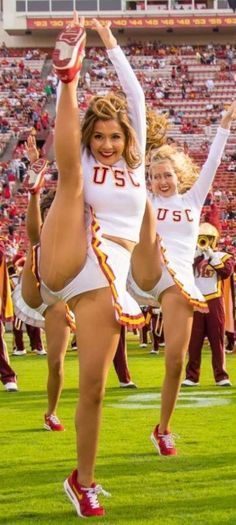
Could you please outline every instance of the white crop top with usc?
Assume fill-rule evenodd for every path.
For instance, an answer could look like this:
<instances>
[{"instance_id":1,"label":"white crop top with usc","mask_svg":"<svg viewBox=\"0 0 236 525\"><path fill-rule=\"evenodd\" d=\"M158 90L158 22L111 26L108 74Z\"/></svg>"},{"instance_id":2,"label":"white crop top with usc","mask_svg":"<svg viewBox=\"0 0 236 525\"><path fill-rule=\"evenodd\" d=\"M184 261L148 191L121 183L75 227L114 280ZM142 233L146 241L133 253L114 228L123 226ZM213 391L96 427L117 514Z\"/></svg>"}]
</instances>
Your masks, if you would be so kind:
<instances>
[{"instance_id":1,"label":"white crop top with usc","mask_svg":"<svg viewBox=\"0 0 236 525\"><path fill-rule=\"evenodd\" d=\"M107 51L109 57L114 66L123 90L126 96L129 115L132 126L136 132L139 145L142 156L142 164L136 169L130 169L123 158L110 168L97 162L89 150L83 148L82 155L82 160L84 183L85 202L91 207L103 234L115 236L137 242L139 241L139 235L146 202L145 171L144 163L145 153L146 129L145 101L143 92L141 87L127 60L120 47L116 47Z\"/></svg>"},{"instance_id":2,"label":"white crop top with usc","mask_svg":"<svg viewBox=\"0 0 236 525\"><path fill-rule=\"evenodd\" d=\"M195 251L199 229L199 225L201 210L217 169L220 163L225 144L229 134L228 130L219 128L210 149L208 157L201 170L199 177L190 190L183 194L176 194L170 197L164 197L156 195L149 195L155 210L157 219L157 232L160 238L163 255L167 268L184 295L188 298L191 304L204 309L206 305L204 297L195 284L193 270L193 264Z\"/></svg>"},{"instance_id":3,"label":"white crop top with usc","mask_svg":"<svg viewBox=\"0 0 236 525\"><path fill-rule=\"evenodd\" d=\"M73 297L88 291L110 286L112 300L116 319L121 324L133 328L142 327L146 322L138 305L129 294L126 289L126 282L130 264L131 253L120 245L103 237L104 234L120 237L138 243L140 230L146 202L145 171L144 163L145 157L146 125L145 99L142 89L121 49L118 46L107 52L114 66L123 90L126 96L130 121L136 133L142 157L142 163L138 168L133 170L129 169L123 158L116 164L110 167L99 164L88 150L82 148L82 164L84 185L85 217L88 244L87 249L87 258L82 271L62 289L54 293L41 281L41 294L46 304L52 304L60 300L67 302ZM59 84L58 99L60 90Z\"/></svg>"}]
</instances>

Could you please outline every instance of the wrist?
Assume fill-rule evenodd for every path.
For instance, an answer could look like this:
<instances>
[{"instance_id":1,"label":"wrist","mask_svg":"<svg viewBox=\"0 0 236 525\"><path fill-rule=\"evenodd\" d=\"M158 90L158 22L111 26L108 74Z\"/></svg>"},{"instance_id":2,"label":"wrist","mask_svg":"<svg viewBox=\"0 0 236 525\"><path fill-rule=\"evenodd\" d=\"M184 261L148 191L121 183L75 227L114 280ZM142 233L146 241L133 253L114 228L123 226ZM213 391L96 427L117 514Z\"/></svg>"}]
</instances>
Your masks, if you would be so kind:
<instances>
[{"instance_id":1,"label":"wrist","mask_svg":"<svg viewBox=\"0 0 236 525\"><path fill-rule=\"evenodd\" d=\"M220 126L225 129L230 129L231 124L232 120L230 115L226 115L221 119Z\"/></svg>"},{"instance_id":2,"label":"wrist","mask_svg":"<svg viewBox=\"0 0 236 525\"><path fill-rule=\"evenodd\" d=\"M108 41L104 40L104 44L107 50L110 50L116 47L117 47L117 40L114 38L108 40L106 40Z\"/></svg>"}]
</instances>

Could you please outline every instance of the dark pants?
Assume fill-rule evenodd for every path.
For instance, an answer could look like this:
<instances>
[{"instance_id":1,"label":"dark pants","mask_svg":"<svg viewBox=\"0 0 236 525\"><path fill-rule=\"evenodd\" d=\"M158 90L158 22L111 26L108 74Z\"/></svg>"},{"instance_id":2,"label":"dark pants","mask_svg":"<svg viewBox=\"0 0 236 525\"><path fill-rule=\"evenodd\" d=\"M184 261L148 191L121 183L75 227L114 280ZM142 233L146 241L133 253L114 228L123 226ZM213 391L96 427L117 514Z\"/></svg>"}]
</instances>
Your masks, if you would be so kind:
<instances>
[{"instance_id":1,"label":"dark pants","mask_svg":"<svg viewBox=\"0 0 236 525\"><path fill-rule=\"evenodd\" d=\"M114 367L120 382L127 383L131 380L131 377L129 372L127 359L126 344L126 329L122 325L121 330L120 337L118 345L115 356L113 360Z\"/></svg>"},{"instance_id":2,"label":"dark pants","mask_svg":"<svg viewBox=\"0 0 236 525\"><path fill-rule=\"evenodd\" d=\"M194 382L199 382L201 360L201 354L205 336L208 336L212 354L212 365L215 381L220 381L229 377L225 369L224 335L225 320L225 316L222 298L216 298L208 301L209 313L205 314L198 312L194 312L193 324L190 342L189 345L189 359L186 368L186 378Z\"/></svg>"},{"instance_id":3,"label":"dark pants","mask_svg":"<svg viewBox=\"0 0 236 525\"><path fill-rule=\"evenodd\" d=\"M226 331L225 334L227 341L226 348L227 350L231 350L231 352L234 348L235 340L235 333L233 332Z\"/></svg>"},{"instance_id":4,"label":"dark pants","mask_svg":"<svg viewBox=\"0 0 236 525\"><path fill-rule=\"evenodd\" d=\"M147 340L148 334L148 333L150 330L150 325L144 325L140 330L140 344L146 344L147 346L148 342L148 338Z\"/></svg>"},{"instance_id":5,"label":"dark pants","mask_svg":"<svg viewBox=\"0 0 236 525\"><path fill-rule=\"evenodd\" d=\"M40 328L25 324L27 333L29 338L31 350L42 350L43 347L41 338L40 329ZM24 343L23 336L22 323L18 324L16 323L16 319L14 319L13 328L14 342L14 346L15 346L17 350L22 351L24 350Z\"/></svg>"},{"instance_id":6,"label":"dark pants","mask_svg":"<svg viewBox=\"0 0 236 525\"><path fill-rule=\"evenodd\" d=\"M152 336L153 349L158 352L159 344L164 342L163 332L163 328L160 333L160 328L162 320L162 315L151 313L151 316L150 323L144 325L140 331L140 344L147 344L148 342L148 332L151 332Z\"/></svg>"},{"instance_id":7,"label":"dark pants","mask_svg":"<svg viewBox=\"0 0 236 525\"><path fill-rule=\"evenodd\" d=\"M153 342L153 349L157 352L159 348L159 344L164 342L164 336L162 324L162 313L160 314L153 314L152 312L151 323L151 330Z\"/></svg>"},{"instance_id":8,"label":"dark pants","mask_svg":"<svg viewBox=\"0 0 236 525\"><path fill-rule=\"evenodd\" d=\"M9 382L16 382L16 375L12 368L11 368L9 364L9 359L6 344L4 341L3 337L4 331L4 327L2 322L0 318L0 379L3 384L5 384Z\"/></svg>"}]
</instances>

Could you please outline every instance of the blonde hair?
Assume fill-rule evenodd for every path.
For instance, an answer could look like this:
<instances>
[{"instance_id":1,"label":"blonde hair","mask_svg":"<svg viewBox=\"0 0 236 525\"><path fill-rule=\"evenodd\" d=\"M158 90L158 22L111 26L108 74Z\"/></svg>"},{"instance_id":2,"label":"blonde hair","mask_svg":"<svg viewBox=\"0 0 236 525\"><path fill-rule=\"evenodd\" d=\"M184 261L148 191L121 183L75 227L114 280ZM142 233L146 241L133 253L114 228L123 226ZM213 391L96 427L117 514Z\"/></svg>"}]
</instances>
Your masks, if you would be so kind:
<instances>
[{"instance_id":1,"label":"blonde hair","mask_svg":"<svg viewBox=\"0 0 236 525\"><path fill-rule=\"evenodd\" d=\"M193 184L196 180L199 174L199 168L191 158L184 151L180 150L175 147L166 144L162 146L157 150L153 151L150 161L149 173L152 178L152 169L154 164L169 160L171 163L178 179L178 187L179 193L183 193L190 189Z\"/></svg>"},{"instance_id":2,"label":"blonde hair","mask_svg":"<svg viewBox=\"0 0 236 525\"><path fill-rule=\"evenodd\" d=\"M90 142L95 123L99 120L105 120L103 121L114 119L119 123L125 135L125 144L123 156L128 166L132 169L137 168L141 163L142 158L139 150L138 143L135 131L131 125L128 115L126 99L114 93L110 93L104 96L94 96L91 100L90 105L85 115L82 125L82 143L86 148L90 149Z\"/></svg>"},{"instance_id":3,"label":"blonde hair","mask_svg":"<svg viewBox=\"0 0 236 525\"><path fill-rule=\"evenodd\" d=\"M55 197L56 192L57 191L52 189L47 192L47 193L43 195L40 204L40 210L42 221L44 221L44 219L45 211L49 209Z\"/></svg>"},{"instance_id":4,"label":"blonde hair","mask_svg":"<svg viewBox=\"0 0 236 525\"><path fill-rule=\"evenodd\" d=\"M146 155L149 156L154 148L158 148L163 145L166 141L166 132L169 127L169 123L166 115L157 113L155 111L148 109L146 116L147 135L146 144Z\"/></svg>"}]
</instances>

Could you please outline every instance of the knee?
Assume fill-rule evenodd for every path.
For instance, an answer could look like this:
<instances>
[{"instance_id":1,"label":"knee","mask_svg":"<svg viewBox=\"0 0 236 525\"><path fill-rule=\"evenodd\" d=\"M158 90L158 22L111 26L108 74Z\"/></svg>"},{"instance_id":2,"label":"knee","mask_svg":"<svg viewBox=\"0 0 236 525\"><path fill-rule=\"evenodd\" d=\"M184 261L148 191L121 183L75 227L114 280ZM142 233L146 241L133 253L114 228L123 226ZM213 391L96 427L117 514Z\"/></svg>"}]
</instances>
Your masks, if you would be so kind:
<instances>
[{"instance_id":1,"label":"knee","mask_svg":"<svg viewBox=\"0 0 236 525\"><path fill-rule=\"evenodd\" d=\"M54 375L59 377L63 375L64 367L64 359L61 358L57 356L55 357L50 357L49 352L48 355L48 367L50 372Z\"/></svg>"},{"instance_id":2,"label":"knee","mask_svg":"<svg viewBox=\"0 0 236 525\"><path fill-rule=\"evenodd\" d=\"M166 362L166 371L168 374L169 375L174 378L178 378L181 374L184 366L184 356L175 356L170 359L167 359Z\"/></svg>"},{"instance_id":3,"label":"knee","mask_svg":"<svg viewBox=\"0 0 236 525\"><path fill-rule=\"evenodd\" d=\"M99 405L102 403L104 396L105 391L105 387L102 381L98 380L93 380L88 383L86 387L82 390L80 388L80 398L84 400L87 404L94 405Z\"/></svg>"}]
</instances>

